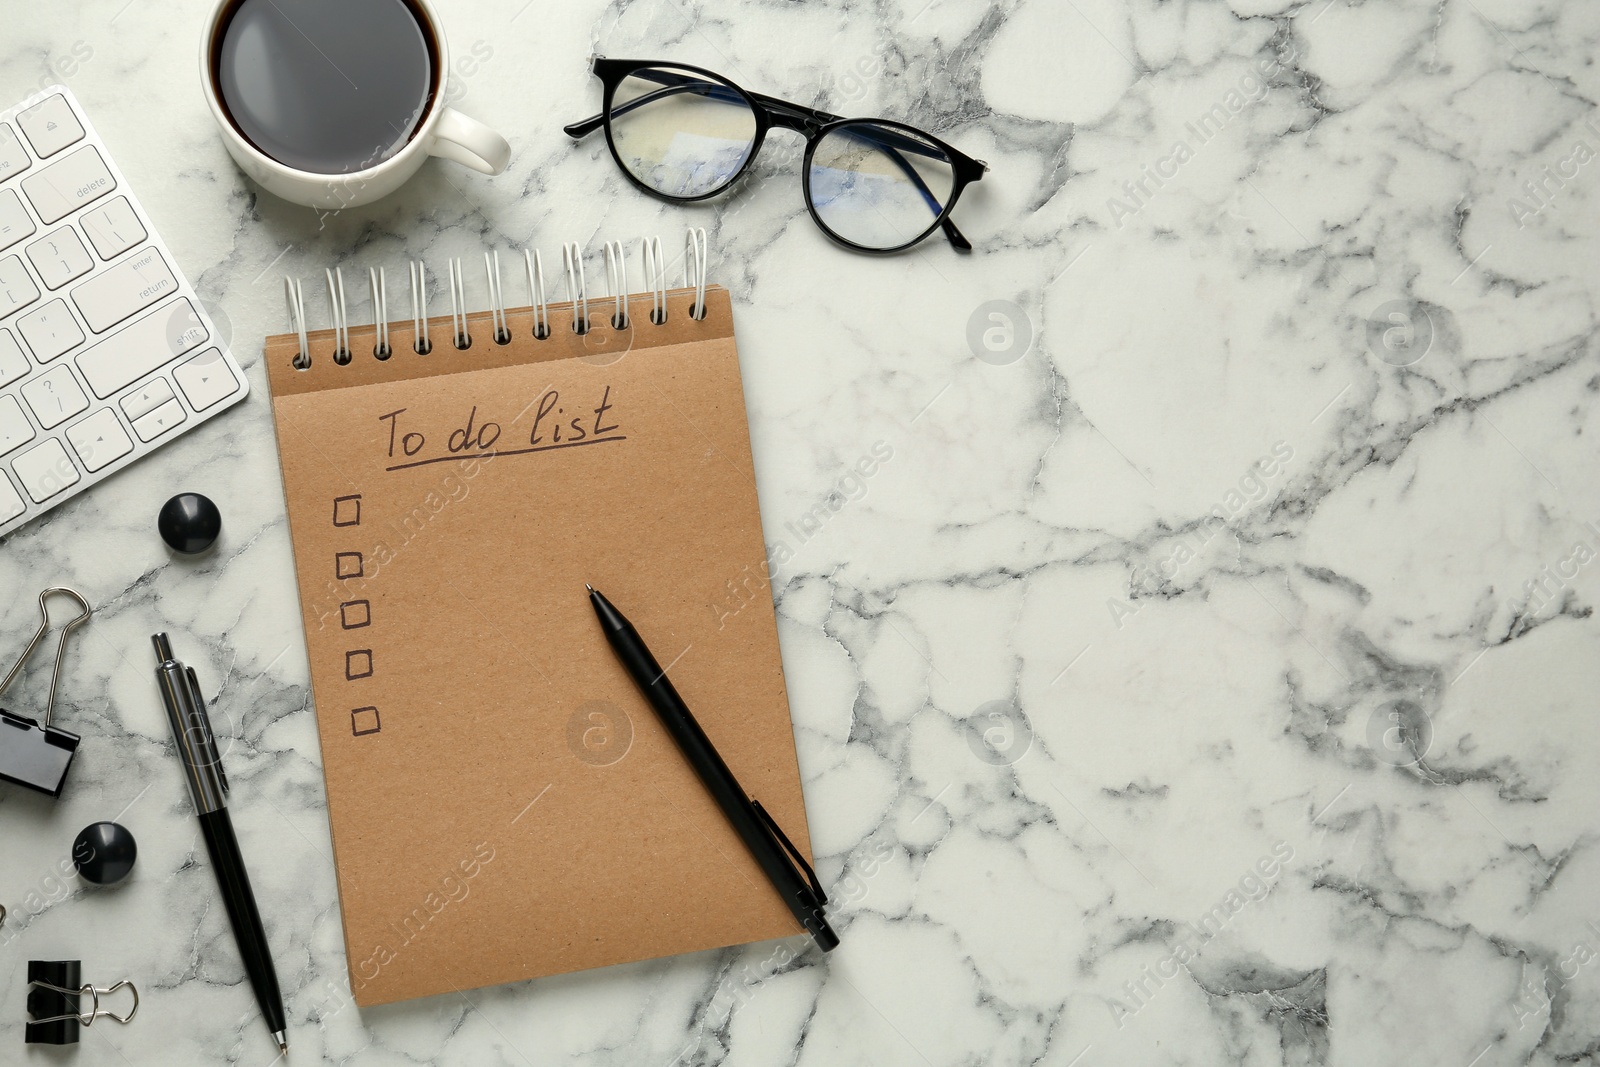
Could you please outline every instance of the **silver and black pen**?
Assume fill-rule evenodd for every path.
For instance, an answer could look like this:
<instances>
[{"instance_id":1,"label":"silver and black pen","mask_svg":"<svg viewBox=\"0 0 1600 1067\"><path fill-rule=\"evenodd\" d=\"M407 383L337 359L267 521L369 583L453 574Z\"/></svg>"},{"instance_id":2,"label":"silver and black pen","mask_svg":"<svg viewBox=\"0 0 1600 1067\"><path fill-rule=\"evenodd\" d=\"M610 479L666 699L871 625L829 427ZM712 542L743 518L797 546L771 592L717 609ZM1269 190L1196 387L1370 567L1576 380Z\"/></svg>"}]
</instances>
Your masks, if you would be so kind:
<instances>
[{"instance_id":1,"label":"silver and black pen","mask_svg":"<svg viewBox=\"0 0 1600 1067\"><path fill-rule=\"evenodd\" d=\"M192 798L249 979L268 1026L282 1053L287 1053L286 1019L280 988L264 930L226 804L229 788L216 741L194 671L175 659L167 635L161 632L152 638L158 660L157 680Z\"/></svg>"}]
</instances>

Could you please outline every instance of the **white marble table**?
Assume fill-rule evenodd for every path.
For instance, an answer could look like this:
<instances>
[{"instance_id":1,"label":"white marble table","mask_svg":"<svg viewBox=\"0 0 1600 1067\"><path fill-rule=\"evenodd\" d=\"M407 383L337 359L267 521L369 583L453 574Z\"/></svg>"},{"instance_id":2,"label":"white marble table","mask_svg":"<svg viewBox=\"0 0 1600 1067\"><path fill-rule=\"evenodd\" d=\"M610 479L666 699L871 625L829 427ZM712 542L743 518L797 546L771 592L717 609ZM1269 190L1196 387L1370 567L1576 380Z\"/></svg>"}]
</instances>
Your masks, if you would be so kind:
<instances>
[{"instance_id":1,"label":"white marble table","mask_svg":"<svg viewBox=\"0 0 1600 1067\"><path fill-rule=\"evenodd\" d=\"M250 372L252 399L0 545L0 659L21 647L42 585L73 584L99 608L68 656L61 719L86 740L62 801L0 791L0 1062L267 1065L275 1054L249 994L149 681L148 634L169 629L222 692L238 823L286 990L295 1062L529 1064L1552 1065L1600 1061L1600 782L1596 597L1600 595L1600 343L1596 339L1600 10L1593 3L1057 0L794 4L648 2L607 5L439 0L458 54L480 59L459 81L460 107L509 133L514 165L492 180L435 161L390 201L326 218L258 194L227 161L196 87L201 2L7 3L0 35L0 98L21 98L70 55L75 90ZM711 229L715 277L734 291L767 538L793 550L774 587L819 872L834 887L843 946L826 958L759 945L362 1011L349 1000L317 744L260 345L285 325L281 276L305 278L322 325L320 271L445 257L657 232L674 245L690 221ZM596 109L584 58L597 45L612 55L674 56L803 103L920 121L993 167L957 211L976 251L963 258L939 241L887 262L832 248L803 214L795 142L776 134L754 180L726 202L684 211L628 189L595 139L574 148L558 127ZM25 960L81 956L94 980L135 979L145 999L135 1023L88 1030L74 1059L22 1046ZM96 891L59 870L81 825L117 816L139 836L140 864L129 885ZM225 512L219 551L197 562L171 558L152 529L158 503L179 489L209 493ZM40 700L49 676L41 658L6 701ZM874 447L891 453L869 480L846 475Z\"/></svg>"}]
</instances>

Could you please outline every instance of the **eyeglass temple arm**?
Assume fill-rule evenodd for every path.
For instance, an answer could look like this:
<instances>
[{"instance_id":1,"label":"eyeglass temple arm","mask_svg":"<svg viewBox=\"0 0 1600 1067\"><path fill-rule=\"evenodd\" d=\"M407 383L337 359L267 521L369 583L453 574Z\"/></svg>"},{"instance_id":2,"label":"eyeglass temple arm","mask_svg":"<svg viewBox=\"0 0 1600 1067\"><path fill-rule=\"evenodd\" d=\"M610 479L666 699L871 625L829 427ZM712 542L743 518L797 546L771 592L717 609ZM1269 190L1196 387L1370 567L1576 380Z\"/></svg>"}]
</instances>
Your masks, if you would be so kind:
<instances>
[{"instance_id":1,"label":"eyeglass temple arm","mask_svg":"<svg viewBox=\"0 0 1600 1067\"><path fill-rule=\"evenodd\" d=\"M658 70L643 69L629 73L629 77L655 82L665 87L638 97L612 108L613 117L623 115L639 107L680 93L689 92L724 102L743 104L745 99L728 86ZM807 126L819 126L843 120L841 116L796 104L763 94L750 93L748 97L780 117L797 120ZM875 136L880 143L919 155L936 156L936 151L913 139L883 128ZM575 138L586 136L604 125L605 115L601 113L564 127L564 131Z\"/></svg>"},{"instance_id":2,"label":"eyeglass temple arm","mask_svg":"<svg viewBox=\"0 0 1600 1067\"><path fill-rule=\"evenodd\" d=\"M702 83L704 89L691 85L676 85L652 91L622 104L614 105L611 111L613 117L623 116L640 107L659 100L686 92L693 92L703 96L722 99L726 102L744 103L725 91L720 93L710 83ZM601 113L564 127L564 132L575 139L581 139L604 125L606 116Z\"/></svg>"},{"instance_id":3,"label":"eyeglass temple arm","mask_svg":"<svg viewBox=\"0 0 1600 1067\"><path fill-rule=\"evenodd\" d=\"M620 116L648 103L685 92L691 92L724 102L743 103L743 99L731 88L717 83L675 75L671 72L643 69L628 76L661 84L664 88L638 97L612 109L613 116ZM841 116L796 104L763 94L751 93L750 98L782 117L797 119L806 124L818 126L843 120ZM870 139L887 147L929 157L937 157L941 153L914 139L887 129L877 129ZM601 113L564 127L564 131L575 138L586 136L604 125L605 115Z\"/></svg>"},{"instance_id":4,"label":"eyeglass temple arm","mask_svg":"<svg viewBox=\"0 0 1600 1067\"><path fill-rule=\"evenodd\" d=\"M590 117L563 127L565 133L575 139L580 139L589 135L601 127L604 123L604 114L597 114Z\"/></svg>"},{"instance_id":5,"label":"eyeglass temple arm","mask_svg":"<svg viewBox=\"0 0 1600 1067\"><path fill-rule=\"evenodd\" d=\"M963 252L969 252L973 249L971 243L956 226L951 219L947 216L941 224L941 229L952 246L956 249Z\"/></svg>"},{"instance_id":6,"label":"eyeglass temple arm","mask_svg":"<svg viewBox=\"0 0 1600 1067\"><path fill-rule=\"evenodd\" d=\"M641 95L623 104L612 106L612 116L620 116L646 104L685 92L692 92L725 102L744 104L743 98L729 88L716 83L675 75L669 72L646 69L630 72L629 77L656 82L665 88ZM605 114L601 113L564 127L564 132L575 139L584 137L600 128L605 123Z\"/></svg>"}]
</instances>

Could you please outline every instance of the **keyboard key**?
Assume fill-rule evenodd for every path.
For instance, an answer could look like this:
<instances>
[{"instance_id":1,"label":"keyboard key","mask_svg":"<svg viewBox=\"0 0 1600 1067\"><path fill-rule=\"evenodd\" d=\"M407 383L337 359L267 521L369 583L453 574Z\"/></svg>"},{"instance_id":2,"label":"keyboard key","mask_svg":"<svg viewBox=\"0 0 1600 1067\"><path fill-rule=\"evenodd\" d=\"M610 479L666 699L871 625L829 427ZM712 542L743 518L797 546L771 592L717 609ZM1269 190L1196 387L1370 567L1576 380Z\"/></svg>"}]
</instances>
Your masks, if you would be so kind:
<instances>
[{"instance_id":1,"label":"keyboard key","mask_svg":"<svg viewBox=\"0 0 1600 1067\"><path fill-rule=\"evenodd\" d=\"M32 235L37 230L14 189L0 190L0 251Z\"/></svg>"},{"instance_id":2,"label":"keyboard key","mask_svg":"<svg viewBox=\"0 0 1600 1067\"><path fill-rule=\"evenodd\" d=\"M88 408L89 402L68 366L63 364L27 381L21 388L22 395L43 429L51 429Z\"/></svg>"},{"instance_id":3,"label":"keyboard key","mask_svg":"<svg viewBox=\"0 0 1600 1067\"><path fill-rule=\"evenodd\" d=\"M171 430L186 420L186 414L179 400L173 399L133 422L133 428L142 441L148 442Z\"/></svg>"},{"instance_id":4,"label":"keyboard key","mask_svg":"<svg viewBox=\"0 0 1600 1067\"><path fill-rule=\"evenodd\" d=\"M19 344L8 330L0 330L0 386L8 385L27 373L31 365Z\"/></svg>"},{"instance_id":5,"label":"keyboard key","mask_svg":"<svg viewBox=\"0 0 1600 1067\"><path fill-rule=\"evenodd\" d=\"M62 95L56 94L34 106L17 114L17 121L40 159L48 157L84 138L84 130Z\"/></svg>"},{"instance_id":6,"label":"keyboard key","mask_svg":"<svg viewBox=\"0 0 1600 1067\"><path fill-rule=\"evenodd\" d=\"M123 411L130 420L134 420L160 406L173 398L174 392L164 377L157 377L126 396L120 402Z\"/></svg>"},{"instance_id":7,"label":"keyboard key","mask_svg":"<svg viewBox=\"0 0 1600 1067\"><path fill-rule=\"evenodd\" d=\"M92 331L99 333L178 290L177 281L154 246L145 249L126 261L101 273L73 290L73 299Z\"/></svg>"},{"instance_id":8,"label":"keyboard key","mask_svg":"<svg viewBox=\"0 0 1600 1067\"><path fill-rule=\"evenodd\" d=\"M133 322L77 356L76 361L87 382L97 397L106 398L183 354L198 347L209 337L187 297L174 301Z\"/></svg>"},{"instance_id":9,"label":"keyboard key","mask_svg":"<svg viewBox=\"0 0 1600 1067\"><path fill-rule=\"evenodd\" d=\"M202 411L237 392L240 386L217 348L210 348L176 368L173 374L189 403L197 412Z\"/></svg>"},{"instance_id":10,"label":"keyboard key","mask_svg":"<svg viewBox=\"0 0 1600 1067\"><path fill-rule=\"evenodd\" d=\"M36 300L40 294L19 257L13 255L0 260L0 319L3 319Z\"/></svg>"},{"instance_id":11,"label":"keyboard key","mask_svg":"<svg viewBox=\"0 0 1600 1067\"><path fill-rule=\"evenodd\" d=\"M10 125L0 123L0 183L26 170L31 164L27 151Z\"/></svg>"},{"instance_id":12,"label":"keyboard key","mask_svg":"<svg viewBox=\"0 0 1600 1067\"><path fill-rule=\"evenodd\" d=\"M147 233L126 198L119 196L101 208L86 213L79 221L102 260L109 260L146 240Z\"/></svg>"},{"instance_id":13,"label":"keyboard key","mask_svg":"<svg viewBox=\"0 0 1600 1067\"><path fill-rule=\"evenodd\" d=\"M133 443L112 410L108 408L102 408L66 430L67 437L88 472L96 472L133 450Z\"/></svg>"},{"instance_id":14,"label":"keyboard key","mask_svg":"<svg viewBox=\"0 0 1600 1067\"><path fill-rule=\"evenodd\" d=\"M41 503L79 481L81 476L59 440L55 438L49 438L23 454L13 462L12 467L23 487L35 503Z\"/></svg>"},{"instance_id":15,"label":"keyboard key","mask_svg":"<svg viewBox=\"0 0 1600 1067\"><path fill-rule=\"evenodd\" d=\"M63 300L55 299L19 319L17 323L18 330L31 349L37 362L47 363L82 343L86 338Z\"/></svg>"},{"instance_id":16,"label":"keyboard key","mask_svg":"<svg viewBox=\"0 0 1600 1067\"><path fill-rule=\"evenodd\" d=\"M0 455L4 455L33 439L37 434L25 415L17 399L10 395L0 395Z\"/></svg>"},{"instance_id":17,"label":"keyboard key","mask_svg":"<svg viewBox=\"0 0 1600 1067\"><path fill-rule=\"evenodd\" d=\"M117 186L96 148L90 145L76 150L59 161L22 180L21 185L24 193L44 223L53 224L72 212L110 192Z\"/></svg>"},{"instance_id":18,"label":"keyboard key","mask_svg":"<svg viewBox=\"0 0 1600 1067\"><path fill-rule=\"evenodd\" d=\"M28 246L27 253L40 277L50 290L57 289L92 269L95 263L71 226L65 226L47 234L39 240Z\"/></svg>"},{"instance_id":19,"label":"keyboard key","mask_svg":"<svg viewBox=\"0 0 1600 1067\"><path fill-rule=\"evenodd\" d=\"M19 516L27 509L21 497L12 486L8 477L0 470L0 526Z\"/></svg>"}]
</instances>

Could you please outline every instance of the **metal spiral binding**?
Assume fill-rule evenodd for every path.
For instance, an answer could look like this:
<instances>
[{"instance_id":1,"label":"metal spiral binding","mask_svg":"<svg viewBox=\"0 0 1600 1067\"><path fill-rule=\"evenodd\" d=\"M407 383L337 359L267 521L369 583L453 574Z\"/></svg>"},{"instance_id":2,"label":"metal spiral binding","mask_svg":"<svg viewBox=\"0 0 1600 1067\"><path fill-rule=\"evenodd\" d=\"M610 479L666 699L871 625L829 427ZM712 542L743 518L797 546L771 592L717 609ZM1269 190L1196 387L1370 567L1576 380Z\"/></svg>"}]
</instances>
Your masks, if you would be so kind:
<instances>
[{"instance_id":1,"label":"metal spiral binding","mask_svg":"<svg viewBox=\"0 0 1600 1067\"><path fill-rule=\"evenodd\" d=\"M708 265L708 246L705 228L690 228L686 236L685 265L685 285L694 287L695 295L690 310L691 319L701 320L706 317L707 311L705 300Z\"/></svg>"},{"instance_id":2,"label":"metal spiral binding","mask_svg":"<svg viewBox=\"0 0 1600 1067\"><path fill-rule=\"evenodd\" d=\"M468 330L467 313L465 307L464 281L459 257L453 257L449 261L452 326L452 343L459 351L470 348L472 341Z\"/></svg>"},{"instance_id":3,"label":"metal spiral binding","mask_svg":"<svg viewBox=\"0 0 1600 1067\"><path fill-rule=\"evenodd\" d=\"M285 276L285 289L291 328L298 338L298 349L291 362L295 369L303 371L309 369L311 365L303 294L301 284L296 278Z\"/></svg>"},{"instance_id":4,"label":"metal spiral binding","mask_svg":"<svg viewBox=\"0 0 1600 1067\"><path fill-rule=\"evenodd\" d=\"M581 246L575 242L568 242L563 245L563 258L567 281L567 295L573 306L573 332L582 335L589 331L589 317L583 269L582 252Z\"/></svg>"},{"instance_id":5,"label":"metal spiral binding","mask_svg":"<svg viewBox=\"0 0 1600 1067\"><path fill-rule=\"evenodd\" d=\"M550 335L549 311L541 255L536 249L531 252L524 248L524 254L530 300L534 315L533 336L539 340L546 340Z\"/></svg>"},{"instance_id":6,"label":"metal spiral binding","mask_svg":"<svg viewBox=\"0 0 1600 1067\"><path fill-rule=\"evenodd\" d=\"M413 315L414 342L413 349L417 354L424 355L431 353L431 341L429 335L428 310L428 301L425 262L413 259L410 263L410 274Z\"/></svg>"},{"instance_id":7,"label":"metal spiral binding","mask_svg":"<svg viewBox=\"0 0 1600 1067\"><path fill-rule=\"evenodd\" d=\"M327 281L331 313L335 337L334 362L339 365L348 365L352 358L349 345L349 331L346 300L341 268L325 269Z\"/></svg>"},{"instance_id":8,"label":"metal spiral binding","mask_svg":"<svg viewBox=\"0 0 1600 1067\"><path fill-rule=\"evenodd\" d=\"M645 279L646 288L651 292L652 306L649 318L653 324L662 325L667 321L667 313L665 296L666 286L666 265L660 237L642 238Z\"/></svg>"},{"instance_id":9,"label":"metal spiral binding","mask_svg":"<svg viewBox=\"0 0 1600 1067\"><path fill-rule=\"evenodd\" d=\"M375 344L373 354L378 360L387 360L392 354L389 338L386 280L384 269L380 268L369 268L369 285L374 313Z\"/></svg>"},{"instance_id":10,"label":"metal spiral binding","mask_svg":"<svg viewBox=\"0 0 1600 1067\"><path fill-rule=\"evenodd\" d=\"M614 311L610 318L610 323L614 329L623 330L629 327L627 303L629 297L625 255L625 249L621 241L608 241L605 245L605 253L609 291L614 300Z\"/></svg>"},{"instance_id":11,"label":"metal spiral binding","mask_svg":"<svg viewBox=\"0 0 1600 1067\"><path fill-rule=\"evenodd\" d=\"M508 344L512 339L502 289L498 250L494 250L492 254L485 251L484 258L493 327L493 335L496 343L502 345Z\"/></svg>"},{"instance_id":12,"label":"metal spiral binding","mask_svg":"<svg viewBox=\"0 0 1600 1067\"><path fill-rule=\"evenodd\" d=\"M688 314L697 321L706 318L709 259L707 230L698 227L687 230L684 257L684 286L694 291ZM611 326L619 331L632 328L625 243L608 240L604 248ZM659 326L668 322L667 282L668 266L660 237L641 237L644 285L650 296L649 322ZM591 325L582 245L567 241L562 248L566 295L572 306L572 331L578 335L588 334ZM524 248L523 255L534 339L545 340L552 335L550 300L540 251ZM333 362L347 366L352 360L348 307L341 267L325 269L334 343ZM427 269L422 259L408 261L414 351L421 356L431 353ZM494 341L504 346L513 340L498 250L483 253ZM374 320L374 357L382 361L392 357L386 273L382 267L368 269L368 282ZM285 293L292 335L299 343L291 362L297 370L308 370L313 364L301 281L285 276ZM448 263L453 345L461 351L472 347L461 258L451 258Z\"/></svg>"}]
</instances>

